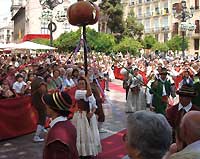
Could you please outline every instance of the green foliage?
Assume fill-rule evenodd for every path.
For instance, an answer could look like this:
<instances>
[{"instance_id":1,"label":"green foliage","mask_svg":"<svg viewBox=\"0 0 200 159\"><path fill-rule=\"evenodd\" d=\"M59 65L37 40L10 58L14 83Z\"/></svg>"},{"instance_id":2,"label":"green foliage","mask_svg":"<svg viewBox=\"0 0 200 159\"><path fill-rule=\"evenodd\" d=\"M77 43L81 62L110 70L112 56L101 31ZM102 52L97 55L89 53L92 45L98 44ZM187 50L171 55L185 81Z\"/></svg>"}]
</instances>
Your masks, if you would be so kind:
<instances>
[{"instance_id":1,"label":"green foliage","mask_svg":"<svg viewBox=\"0 0 200 159\"><path fill-rule=\"evenodd\" d=\"M102 0L102 1L99 5L101 13L101 14L103 17L107 17L108 20L107 23L108 28L111 30L111 33L123 33L124 29L123 14L123 5L122 5L120 0Z\"/></svg>"},{"instance_id":2,"label":"green foliage","mask_svg":"<svg viewBox=\"0 0 200 159\"><path fill-rule=\"evenodd\" d=\"M154 51L158 50L162 52L167 52L169 49L166 43L163 43L158 42L154 43L152 48Z\"/></svg>"},{"instance_id":3,"label":"green foliage","mask_svg":"<svg viewBox=\"0 0 200 159\"><path fill-rule=\"evenodd\" d=\"M68 33L66 32L60 35L60 37L54 41L55 48L56 47L57 47L59 51L67 52L71 52L74 51L74 50L76 47L80 39L81 34L80 30L81 32L80 28L78 31L74 32L70 32Z\"/></svg>"},{"instance_id":4,"label":"green foliage","mask_svg":"<svg viewBox=\"0 0 200 159\"><path fill-rule=\"evenodd\" d=\"M113 48L113 47L115 44L115 37L112 35L107 34L103 33L99 33L97 32L93 29L87 28L86 33L87 43L89 48L97 52L105 52L109 53L112 52ZM58 51L66 52L70 52L74 51L80 39L81 35L80 28L77 32L73 32L65 33L61 34L59 38L54 41L55 46L60 50Z\"/></svg>"},{"instance_id":5,"label":"green foliage","mask_svg":"<svg viewBox=\"0 0 200 159\"><path fill-rule=\"evenodd\" d=\"M94 50L98 52L100 52L111 53L113 50L113 48L115 44L115 37L112 35L104 33L99 33L99 35L95 42Z\"/></svg>"},{"instance_id":6,"label":"green foliage","mask_svg":"<svg viewBox=\"0 0 200 159\"><path fill-rule=\"evenodd\" d=\"M117 45L114 47L114 51L116 52L120 52L124 53L128 52L132 54L132 55L136 55L139 54L139 49L141 49L143 47L141 43L140 42L135 40L135 39L128 37L124 37L126 38L123 38L121 42Z\"/></svg>"},{"instance_id":7,"label":"green foliage","mask_svg":"<svg viewBox=\"0 0 200 159\"><path fill-rule=\"evenodd\" d=\"M135 37L139 39L140 39L143 33L144 28L143 24L142 24L138 22L137 21L136 17L135 17L133 9L131 9L126 20L125 25L124 35L127 36L131 37Z\"/></svg>"},{"instance_id":8,"label":"green foliage","mask_svg":"<svg viewBox=\"0 0 200 159\"><path fill-rule=\"evenodd\" d=\"M31 41L38 44L49 45L50 44L50 40L48 39L36 38L38 39L34 39Z\"/></svg>"},{"instance_id":9,"label":"green foliage","mask_svg":"<svg viewBox=\"0 0 200 159\"><path fill-rule=\"evenodd\" d=\"M153 46L157 41L154 37L155 36L150 35L146 35L148 36L145 36L143 40L143 44L145 49L151 49Z\"/></svg>"},{"instance_id":10,"label":"green foliage","mask_svg":"<svg viewBox=\"0 0 200 159\"><path fill-rule=\"evenodd\" d=\"M115 37L112 35L104 33L100 33L99 31L99 33L92 29L88 28L87 29L87 38L88 46L93 50L97 52L106 52L108 53L112 52L113 48L113 47L115 44Z\"/></svg>"},{"instance_id":11,"label":"green foliage","mask_svg":"<svg viewBox=\"0 0 200 159\"><path fill-rule=\"evenodd\" d=\"M188 47L189 39L187 38L185 38L184 43L183 45L183 40L181 36L177 35L176 35L174 36L167 42L167 47L168 45L169 49L173 51L173 52L182 50L182 46L185 48L183 49L188 49Z\"/></svg>"}]
</instances>

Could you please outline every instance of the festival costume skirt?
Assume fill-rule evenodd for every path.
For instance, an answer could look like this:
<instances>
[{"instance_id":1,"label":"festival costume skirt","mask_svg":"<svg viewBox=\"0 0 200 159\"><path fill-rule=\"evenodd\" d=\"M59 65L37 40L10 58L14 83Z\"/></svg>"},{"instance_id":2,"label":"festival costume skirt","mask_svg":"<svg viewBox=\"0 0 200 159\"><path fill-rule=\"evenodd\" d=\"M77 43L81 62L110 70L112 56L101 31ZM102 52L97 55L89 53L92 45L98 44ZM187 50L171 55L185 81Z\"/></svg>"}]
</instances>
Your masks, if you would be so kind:
<instances>
[{"instance_id":1,"label":"festival costume skirt","mask_svg":"<svg viewBox=\"0 0 200 159\"><path fill-rule=\"evenodd\" d=\"M86 116L86 111L76 111L74 115L72 121L72 122L76 128L77 132L77 143L76 143L79 156L96 156L102 150L101 146L99 133L98 129L96 116L94 115L88 120Z\"/></svg>"}]
</instances>

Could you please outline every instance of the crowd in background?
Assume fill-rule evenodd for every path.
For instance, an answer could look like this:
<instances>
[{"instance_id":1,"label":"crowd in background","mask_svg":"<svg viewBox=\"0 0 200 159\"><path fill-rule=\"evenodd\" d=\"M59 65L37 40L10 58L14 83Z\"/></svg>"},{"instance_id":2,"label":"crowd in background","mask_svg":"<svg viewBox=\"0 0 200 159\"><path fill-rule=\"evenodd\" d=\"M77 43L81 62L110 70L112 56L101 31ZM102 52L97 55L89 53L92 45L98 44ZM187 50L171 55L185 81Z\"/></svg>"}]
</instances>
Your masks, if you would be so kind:
<instances>
[{"instance_id":1,"label":"crowd in background","mask_svg":"<svg viewBox=\"0 0 200 159\"><path fill-rule=\"evenodd\" d=\"M54 122L62 121L63 122L67 120L64 116L68 116L71 120L74 126L68 126L72 129L76 128L77 133L76 142L76 150L73 150L73 154L82 158L90 158L102 151L99 134L102 124L105 120L105 116L103 112L102 104L104 100L104 90L100 83L105 79L105 90L109 91L109 82L114 79L114 68L119 66L124 77L123 82L123 87L126 91L126 113L130 114L127 121L127 135L124 139L127 145L129 155L135 159L160 159L166 154L165 159L170 158L174 152L185 150L190 145L196 141L199 146L200 135L197 130L200 128L199 124L195 119L199 117L200 103L200 61L192 58L184 60L175 57L161 58L156 56L140 57L133 57L129 54L124 55L120 54L108 56L104 54L91 54L88 63L88 73L86 77L85 73L84 66L79 57L72 57L65 55L54 53L55 54L37 55L26 55L22 54L14 55L0 54L1 73L0 78L0 97L1 99L33 95L33 104L42 106L38 109L39 119L36 132L34 138L35 142L45 141L40 135L42 131L45 131L44 126L45 119L47 115L53 116ZM67 92L76 87L75 96L75 102L73 110L73 116L69 117L69 110L72 103L67 94L62 92ZM49 158L49 154L58 153L54 148L45 147L45 152L46 158ZM186 131L186 126L188 122L192 125L187 128L195 133L192 138ZM192 151L193 156L199 156L199 150ZM155 129L158 131L149 132L145 137L143 133ZM175 143L175 148L170 146L172 138ZM148 109L159 114L144 111L143 110ZM142 133L145 140L140 141ZM34 103L34 101L39 101L40 103ZM51 129L55 128L53 123ZM163 132L163 136L158 134ZM54 143L56 148L58 143ZM64 129L62 124L59 125ZM63 140L62 144L66 144ZM88 132L84 134L81 132Z\"/></svg>"}]
</instances>

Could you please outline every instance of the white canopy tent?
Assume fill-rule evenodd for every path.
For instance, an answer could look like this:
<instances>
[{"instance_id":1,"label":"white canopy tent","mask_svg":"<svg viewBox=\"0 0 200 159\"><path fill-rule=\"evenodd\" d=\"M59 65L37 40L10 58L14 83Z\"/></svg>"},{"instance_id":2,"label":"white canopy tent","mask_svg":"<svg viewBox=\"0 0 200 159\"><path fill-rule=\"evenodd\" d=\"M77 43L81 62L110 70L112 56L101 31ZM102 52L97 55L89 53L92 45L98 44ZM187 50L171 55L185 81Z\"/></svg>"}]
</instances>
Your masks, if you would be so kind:
<instances>
[{"instance_id":1,"label":"white canopy tent","mask_svg":"<svg viewBox=\"0 0 200 159\"><path fill-rule=\"evenodd\" d=\"M0 43L0 49L16 49L14 48L18 45L16 43L12 43L4 44Z\"/></svg>"},{"instance_id":2,"label":"white canopy tent","mask_svg":"<svg viewBox=\"0 0 200 159\"><path fill-rule=\"evenodd\" d=\"M55 50L58 48L48 46L46 45L38 44L33 42L27 41L22 43L16 44L15 49L22 49L37 50Z\"/></svg>"}]
</instances>

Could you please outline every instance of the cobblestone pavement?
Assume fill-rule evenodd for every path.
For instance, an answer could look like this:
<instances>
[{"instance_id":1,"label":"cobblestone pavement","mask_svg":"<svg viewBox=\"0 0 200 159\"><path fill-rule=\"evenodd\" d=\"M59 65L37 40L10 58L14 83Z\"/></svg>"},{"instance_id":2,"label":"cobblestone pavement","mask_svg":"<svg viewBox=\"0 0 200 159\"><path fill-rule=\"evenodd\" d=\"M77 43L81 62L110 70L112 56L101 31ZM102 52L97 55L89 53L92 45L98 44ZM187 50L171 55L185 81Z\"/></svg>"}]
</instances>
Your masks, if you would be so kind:
<instances>
[{"instance_id":1,"label":"cobblestone pavement","mask_svg":"<svg viewBox=\"0 0 200 159\"><path fill-rule=\"evenodd\" d=\"M124 112L125 108L125 93L119 92L120 91L111 90L110 92L106 92L106 101L103 107L104 107L105 117L106 115L106 120L103 125L103 130L105 130L105 133L100 133L100 135L102 139L107 137L125 128L126 126L125 127L126 116ZM42 152L44 144L45 143L33 143L32 140L34 134L30 134L28 135L27 135L8 140L2 141L0 143L0 159L42 159ZM118 80L114 80L113 83L117 84L121 86L122 86L122 82Z\"/></svg>"}]
</instances>

